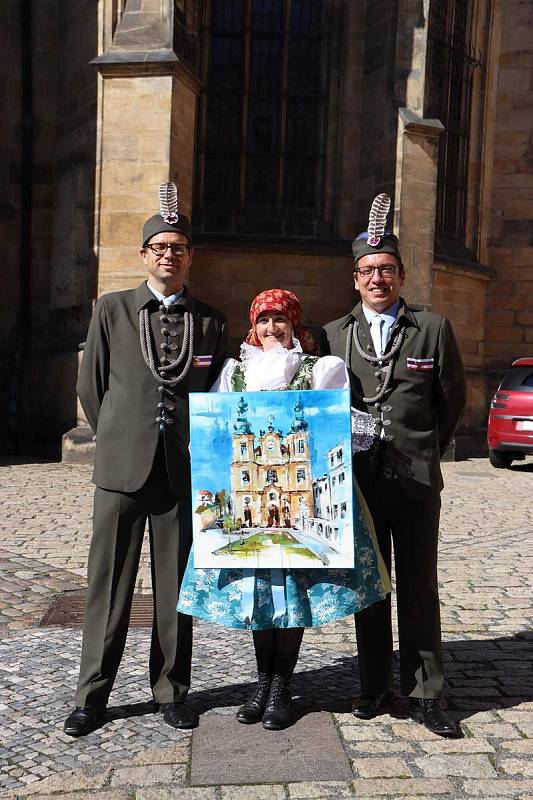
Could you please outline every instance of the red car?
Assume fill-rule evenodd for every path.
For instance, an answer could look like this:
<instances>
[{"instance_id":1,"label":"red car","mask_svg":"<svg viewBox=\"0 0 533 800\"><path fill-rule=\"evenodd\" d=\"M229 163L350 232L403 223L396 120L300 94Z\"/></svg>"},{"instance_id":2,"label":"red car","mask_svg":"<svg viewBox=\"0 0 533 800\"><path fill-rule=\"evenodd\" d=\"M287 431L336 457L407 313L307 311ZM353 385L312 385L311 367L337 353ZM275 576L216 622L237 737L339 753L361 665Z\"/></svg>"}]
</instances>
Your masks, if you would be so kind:
<instances>
[{"instance_id":1,"label":"red car","mask_svg":"<svg viewBox=\"0 0 533 800\"><path fill-rule=\"evenodd\" d=\"M491 402L488 423L487 437L490 461L493 466L499 468L509 467L514 459L524 459L526 454L533 455L533 358L519 358L513 362L503 379Z\"/></svg>"}]
</instances>

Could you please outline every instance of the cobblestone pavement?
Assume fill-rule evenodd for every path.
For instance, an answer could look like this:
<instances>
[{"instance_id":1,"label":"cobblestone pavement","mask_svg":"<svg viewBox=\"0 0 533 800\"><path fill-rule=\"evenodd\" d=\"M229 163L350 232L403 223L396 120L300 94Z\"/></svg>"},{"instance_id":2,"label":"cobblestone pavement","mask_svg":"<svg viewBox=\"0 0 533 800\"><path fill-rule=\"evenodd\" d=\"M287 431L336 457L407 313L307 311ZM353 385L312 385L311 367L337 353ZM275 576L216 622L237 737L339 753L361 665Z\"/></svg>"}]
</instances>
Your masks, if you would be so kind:
<instances>
[{"instance_id":1,"label":"cobblestone pavement","mask_svg":"<svg viewBox=\"0 0 533 800\"><path fill-rule=\"evenodd\" d=\"M352 620L306 632L294 684L296 699L293 738L311 710L331 714L353 772L353 780L301 782L294 771L283 784L191 786L191 734L170 729L151 708L147 674L149 631L132 629L105 725L86 738L74 740L62 734L62 722L71 707L80 650L80 630L37 626L57 593L83 588L89 539L92 493L89 468L51 464L17 464L0 466L0 668L2 687L0 740L1 796L7 798L126 800L205 800L347 798L447 798L507 798L533 800L533 642L531 608L533 521L533 458L508 470L494 470L484 458L445 465L440 557L441 600L450 710L465 731L463 740L441 740L407 718L400 700L392 713L365 723L350 715L350 698L357 693L357 665ZM191 703L203 713L201 725L213 714L226 714L228 729L235 725L232 714L248 692L253 673L253 651L249 635L200 622L196 627ZM138 591L150 592L149 556L143 554ZM266 748L272 740L272 732L264 732Z\"/></svg>"}]
</instances>

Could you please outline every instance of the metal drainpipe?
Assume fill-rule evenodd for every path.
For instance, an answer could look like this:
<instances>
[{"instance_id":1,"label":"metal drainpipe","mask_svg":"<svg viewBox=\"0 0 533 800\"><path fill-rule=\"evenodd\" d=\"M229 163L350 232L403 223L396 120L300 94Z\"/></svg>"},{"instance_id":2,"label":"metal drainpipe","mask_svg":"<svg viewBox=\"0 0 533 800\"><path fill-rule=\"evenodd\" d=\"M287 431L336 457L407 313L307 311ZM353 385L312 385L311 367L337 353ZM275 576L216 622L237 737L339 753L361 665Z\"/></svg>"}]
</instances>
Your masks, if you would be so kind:
<instances>
[{"instance_id":1,"label":"metal drainpipe","mask_svg":"<svg viewBox=\"0 0 533 800\"><path fill-rule=\"evenodd\" d=\"M19 294L17 316L17 346L14 354L9 415L10 419L10 434L9 449L14 450L18 449L21 426L19 418L20 408L20 398L23 387L22 379L27 352L31 339L32 314L31 257L33 194L33 141L34 137L32 60L32 17L31 0L19 0L21 71L21 84L20 185L20 225L19 248Z\"/></svg>"}]
</instances>

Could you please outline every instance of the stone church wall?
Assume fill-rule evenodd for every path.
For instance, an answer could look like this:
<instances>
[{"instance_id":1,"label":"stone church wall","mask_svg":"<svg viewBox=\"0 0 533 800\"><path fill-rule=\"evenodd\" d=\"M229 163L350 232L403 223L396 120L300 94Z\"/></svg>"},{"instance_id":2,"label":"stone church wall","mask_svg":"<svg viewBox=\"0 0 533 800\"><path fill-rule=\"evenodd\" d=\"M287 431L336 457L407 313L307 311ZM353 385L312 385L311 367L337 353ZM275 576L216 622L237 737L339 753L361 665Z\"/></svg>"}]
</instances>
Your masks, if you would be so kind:
<instances>
[{"instance_id":1,"label":"stone church wall","mask_svg":"<svg viewBox=\"0 0 533 800\"><path fill-rule=\"evenodd\" d=\"M495 141L493 167L491 224L489 244L489 260L495 271L495 277L488 291L485 354L492 389L504 370L514 358L533 355L533 52L531 46L533 19L533 4L528 0L507 0L502 5L502 23L497 92L497 110L495 122Z\"/></svg>"}]
</instances>

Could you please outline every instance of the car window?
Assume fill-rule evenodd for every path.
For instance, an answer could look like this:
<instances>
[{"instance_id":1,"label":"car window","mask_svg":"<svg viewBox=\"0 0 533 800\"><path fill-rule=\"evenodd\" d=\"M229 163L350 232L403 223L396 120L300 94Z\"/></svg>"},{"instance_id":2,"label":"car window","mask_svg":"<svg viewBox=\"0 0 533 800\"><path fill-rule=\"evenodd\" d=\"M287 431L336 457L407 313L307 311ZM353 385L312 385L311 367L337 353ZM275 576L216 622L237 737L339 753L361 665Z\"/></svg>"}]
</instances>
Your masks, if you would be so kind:
<instances>
[{"instance_id":1,"label":"car window","mask_svg":"<svg viewBox=\"0 0 533 800\"><path fill-rule=\"evenodd\" d=\"M503 379L499 388L504 390L527 391L533 391L533 368L529 367L514 367L507 372Z\"/></svg>"}]
</instances>

